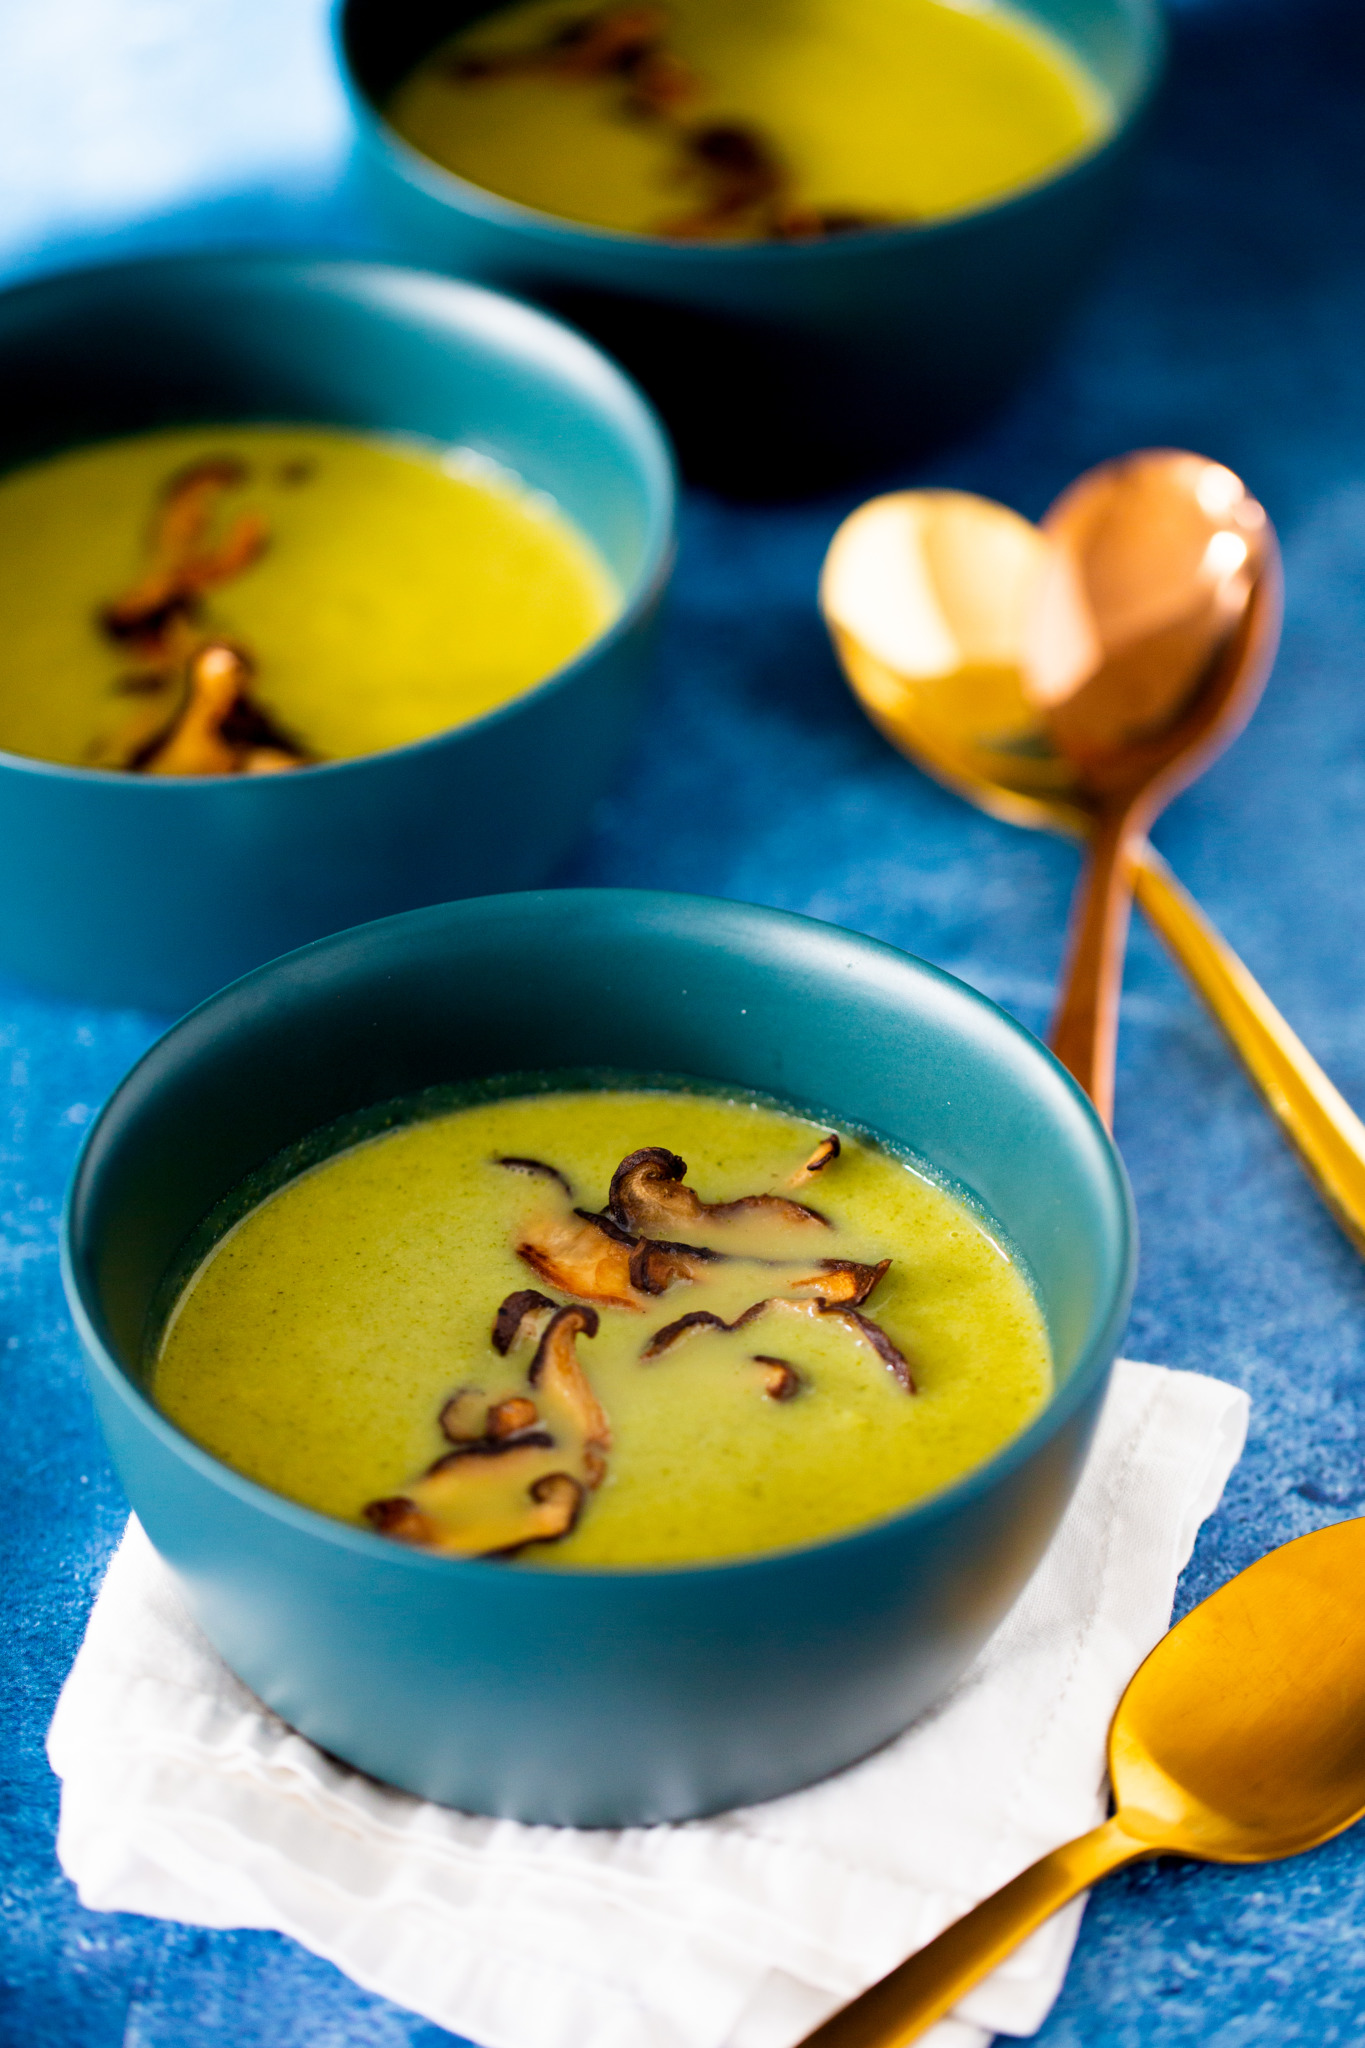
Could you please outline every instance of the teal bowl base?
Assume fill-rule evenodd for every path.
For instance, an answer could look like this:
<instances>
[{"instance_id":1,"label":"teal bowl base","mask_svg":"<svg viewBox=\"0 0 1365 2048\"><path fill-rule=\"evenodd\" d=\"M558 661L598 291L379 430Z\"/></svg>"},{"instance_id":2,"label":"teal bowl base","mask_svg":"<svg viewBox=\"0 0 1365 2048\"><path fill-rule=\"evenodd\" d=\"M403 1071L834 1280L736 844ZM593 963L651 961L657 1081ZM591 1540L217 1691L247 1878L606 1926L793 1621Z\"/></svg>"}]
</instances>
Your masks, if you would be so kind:
<instances>
[{"instance_id":1,"label":"teal bowl base","mask_svg":"<svg viewBox=\"0 0 1365 2048\"><path fill-rule=\"evenodd\" d=\"M101 1422L129 1501L224 1659L273 1709L326 1749L389 1783L471 1811L588 1827L677 1819L776 1796L845 1766L891 1738L954 1683L1029 1577L1069 1498L1126 1316L1135 1260L1130 1196L1113 1146L1070 1076L1009 1017L950 977L874 942L788 914L688 897L591 890L497 897L410 913L319 942L244 979L183 1020L132 1071L89 1134L67 1208L63 1268ZM990 1462L929 1502L848 1535L798 1550L688 1568L554 1571L435 1557L305 1510L235 1474L175 1430L147 1398L141 1366L149 1315L183 1245L223 1197L287 1146L358 1111L435 1086L553 1067L683 1075L782 1098L912 1148L979 1197L1014 1242L1034 1279L1057 1359L1058 1387L1044 1414Z\"/></svg>"},{"instance_id":2,"label":"teal bowl base","mask_svg":"<svg viewBox=\"0 0 1365 2048\"><path fill-rule=\"evenodd\" d=\"M123 1405L96 1386L96 1409L116 1466L152 1543L170 1566L194 1620L228 1665L274 1712L321 1748L376 1778L448 1807L531 1823L605 1828L684 1820L781 1796L829 1776L889 1742L950 1691L1023 1589L1072 1493L1103 1392L1102 1385L1026 1471L1011 1475L984 1510L973 1502L937 1518L910 1552L898 1534L864 1536L856 1573L836 1552L764 1560L761 1599L740 1571L579 1574L484 1566L453 1580L442 1560L397 1601L379 1598L369 1560L337 1545L322 1549L250 1509L219 1501L206 1517L200 1488L176 1457L129 1427Z\"/></svg>"}]
</instances>

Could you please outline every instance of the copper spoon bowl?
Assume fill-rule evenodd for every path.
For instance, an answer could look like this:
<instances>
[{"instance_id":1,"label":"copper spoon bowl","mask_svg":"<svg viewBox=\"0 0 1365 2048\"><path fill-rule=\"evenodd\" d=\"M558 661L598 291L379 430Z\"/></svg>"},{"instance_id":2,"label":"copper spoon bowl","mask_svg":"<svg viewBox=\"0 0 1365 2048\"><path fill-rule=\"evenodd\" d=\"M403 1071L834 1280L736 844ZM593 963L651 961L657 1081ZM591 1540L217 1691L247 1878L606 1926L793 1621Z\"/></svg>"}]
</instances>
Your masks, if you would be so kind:
<instances>
[{"instance_id":1,"label":"copper spoon bowl","mask_svg":"<svg viewBox=\"0 0 1365 2048\"><path fill-rule=\"evenodd\" d=\"M1015 821L1081 832L1090 845L1051 1042L1109 1121L1119 988L1134 870L1147 828L1165 804L1227 745L1255 708L1273 659L1280 622L1280 560L1270 521L1236 476L1220 465L1180 451L1146 451L1088 471L1050 510L1040 529L986 500L951 492L904 493L872 501L851 515L835 536L822 573L821 600L840 658L863 705L896 745L983 806Z\"/></svg>"},{"instance_id":2,"label":"copper spoon bowl","mask_svg":"<svg viewBox=\"0 0 1365 2048\"><path fill-rule=\"evenodd\" d=\"M950 491L906 492L872 500L847 518L830 547L821 583L821 603L845 674L869 717L900 751L982 808L1017 824L1088 836L1097 819L1076 763L1057 742L1066 720L1049 723L1047 699L1103 665L1096 654L1101 626L1107 623L1114 669L1121 676L1145 638L1149 657L1163 649L1186 680L1198 650L1199 603L1190 600L1191 570L1217 569L1198 549L1199 524L1177 517L1148 565L1172 562L1176 601L1162 608L1124 585L1125 522L1120 518L1101 536L1090 530L1090 483L1129 470L1133 506L1141 506L1168 463L1194 465L1210 475L1216 512L1240 503L1241 485L1219 466L1180 456L1135 459L1094 472L1061 499L1041 530L992 500ZM1129 834L1124 847L1140 905L1223 1028L1325 1202L1357 1247L1365 1254L1365 1126L1143 835ZM1250 710L1274 648L1279 602L1278 561L1268 524L1261 532L1262 573L1224 660L1253 640L1254 664L1242 670L1215 739L1223 745ZM1246 574L1223 541L1222 577L1202 574L1205 628L1217 639L1220 579L1235 595ZM1075 597L1093 541L1096 590L1090 618ZM1059 566L1051 533L1054 524L1076 535ZM1155 793L1164 802L1178 784L1173 771ZM1184 780L1200 764L1193 750L1181 765ZM1086 691L1074 691L1077 716L1086 713ZM1039 592L1050 583L1055 603L1042 605ZM1126 915L1126 893L1108 909ZM1113 985L1105 1028L1113 1032ZM1145 557L1139 529L1133 556Z\"/></svg>"}]
</instances>

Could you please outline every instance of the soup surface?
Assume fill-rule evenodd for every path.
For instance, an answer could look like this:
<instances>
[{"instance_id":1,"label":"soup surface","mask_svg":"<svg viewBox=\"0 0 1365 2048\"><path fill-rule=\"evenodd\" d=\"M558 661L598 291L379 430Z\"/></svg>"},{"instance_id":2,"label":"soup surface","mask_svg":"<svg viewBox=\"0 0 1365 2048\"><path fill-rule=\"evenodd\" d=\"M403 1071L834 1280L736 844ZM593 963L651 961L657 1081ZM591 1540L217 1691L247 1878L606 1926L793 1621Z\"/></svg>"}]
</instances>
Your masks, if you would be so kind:
<instances>
[{"instance_id":1,"label":"soup surface","mask_svg":"<svg viewBox=\"0 0 1365 2048\"><path fill-rule=\"evenodd\" d=\"M1069 50L1025 14L987 0L744 0L672 0L672 4L587 7L569 0L523 0L488 14L428 55L399 87L384 110L392 126L419 151L478 186L532 208L602 228L683 239L791 239L945 215L979 206L1047 175L1103 138L1114 122L1107 96Z\"/></svg>"},{"instance_id":2,"label":"soup surface","mask_svg":"<svg viewBox=\"0 0 1365 2048\"><path fill-rule=\"evenodd\" d=\"M813 1540L903 1508L985 1460L1031 1420L1051 1391L1050 1351L1031 1286L978 1213L928 1174L873 1142L844 1134L836 1156L823 1128L771 1107L708 1094L607 1088L521 1095L420 1117L329 1156L252 1207L204 1256L172 1310L152 1368L156 1402L190 1436L237 1470L321 1512L468 1556L527 1540L507 1514L530 1514L545 1535L518 1555L535 1565L636 1565L734 1556Z\"/></svg>"},{"instance_id":3,"label":"soup surface","mask_svg":"<svg viewBox=\"0 0 1365 2048\"><path fill-rule=\"evenodd\" d=\"M80 449L0 478L0 747L62 763L168 773L256 771L362 754L420 738L504 704L572 658L614 618L621 602L608 572L586 540L546 498L475 454L308 427L228 426L155 432ZM195 699L199 684L221 693L216 714Z\"/></svg>"}]
</instances>

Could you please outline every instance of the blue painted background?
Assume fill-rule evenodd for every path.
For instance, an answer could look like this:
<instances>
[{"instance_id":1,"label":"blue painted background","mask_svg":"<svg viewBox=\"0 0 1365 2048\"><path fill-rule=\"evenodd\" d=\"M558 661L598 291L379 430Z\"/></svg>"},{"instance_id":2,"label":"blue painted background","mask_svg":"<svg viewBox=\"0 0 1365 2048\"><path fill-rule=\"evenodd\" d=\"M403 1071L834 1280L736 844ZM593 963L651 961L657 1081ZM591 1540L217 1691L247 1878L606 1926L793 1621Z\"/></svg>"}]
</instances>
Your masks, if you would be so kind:
<instances>
[{"instance_id":1,"label":"blue painted background","mask_svg":"<svg viewBox=\"0 0 1365 2048\"><path fill-rule=\"evenodd\" d=\"M957 483L1037 513L1079 469L1131 445L1187 444L1232 464L1267 504L1286 544L1288 615L1282 657L1253 729L1159 827L1158 842L1350 1097L1365 1106L1365 19L1360 0L1185 0L1176 9L1173 77L1132 209L1105 276L1049 366L990 427L903 481ZM58 1284L55 1244L61 1192L82 1127L159 1020L75 1009L0 990L0 1359L0 1600L6 1636L0 1680L0 2043L68 2048L436 2048L441 2031L361 1991L289 1942L82 1912L52 1851L57 1799L41 1740L124 1508L95 1436ZM843 691L813 610L816 567L851 494L791 508L753 512L693 496L650 735L559 880L693 889L787 906L853 926L944 963L1040 1029L1046 1020L1075 864L1069 849L987 821L919 777L866 728ZM1154 941L1135 931L1124 1005L1118 1131L1137 1191L1146 1245L1130 1351L1242 1383L1254 1401L1250 1449L1183 1582L1183 1608L1274 1543L1361 1509L1365 1276ZM266 240L363 249L371 240L347 190L345 120L328 69L318 0L0 0L0 273L16 276L118 249ZM1089 1909L1069 1984L1041 2039L1050 2048L1360 2042L1365 2036L1365 1832L1259 1872L1162 1864L1110 1881Z\"/></svg>"}]
</instances>

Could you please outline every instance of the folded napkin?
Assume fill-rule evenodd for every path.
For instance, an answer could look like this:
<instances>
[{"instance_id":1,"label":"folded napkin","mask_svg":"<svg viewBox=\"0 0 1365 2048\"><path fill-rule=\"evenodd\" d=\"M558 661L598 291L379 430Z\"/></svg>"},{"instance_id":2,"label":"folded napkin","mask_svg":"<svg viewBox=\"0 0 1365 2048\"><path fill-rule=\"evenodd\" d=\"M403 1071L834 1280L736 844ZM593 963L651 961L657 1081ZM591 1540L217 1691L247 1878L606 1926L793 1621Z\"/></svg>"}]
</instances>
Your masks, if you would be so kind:
<instances>
[{"instance_id":1,"label":"folded napkin","mask_svg":"<svg viewBox=\"0 0 1365 2048\"><path fill-rule=\"evenodd\" d=\"M290 1730L233 1677L188 1617L171 1578L134 1521L112 1562L47 1738L62 1785L59 1858L88 1908L135 1911L209 1926L281 1929L373 1990L489 2048L792 2048L813 2025L1038 1856L1103 1817L1106 1727L1128 1677L1168 1624L1177 1577L1244 1444L1246 1396L1204 1376L1120 1362L1082 1480L1057 1536L1015 1608L947 1700L886 1749L816 1788L702 1822L586 1832L470 1817L421 1801L352 1772ZM937 2048L977 2048L993 2034L1036 2031L1060 1989L1083 1909L1081 1901L1052 1920L925 2038Z\"/></svg>"}]
</instances>

